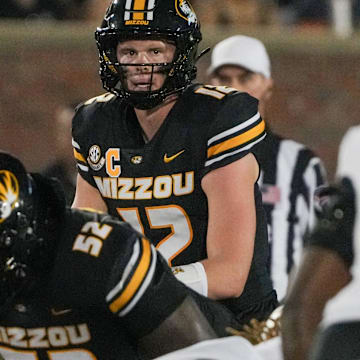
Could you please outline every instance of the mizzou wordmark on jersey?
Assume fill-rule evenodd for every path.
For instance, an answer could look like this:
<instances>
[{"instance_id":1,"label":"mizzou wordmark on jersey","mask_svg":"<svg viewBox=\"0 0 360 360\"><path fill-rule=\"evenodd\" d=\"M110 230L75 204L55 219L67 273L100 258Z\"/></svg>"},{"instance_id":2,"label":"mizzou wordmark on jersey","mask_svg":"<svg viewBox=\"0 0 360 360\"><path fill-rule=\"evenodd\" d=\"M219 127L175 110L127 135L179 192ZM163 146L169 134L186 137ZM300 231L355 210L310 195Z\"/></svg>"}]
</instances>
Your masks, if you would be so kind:
<instances>
[{"instance_id":1,"label":"mizzou wordmark on jersey","mask_svg":"<svg viewBox=\"0 0 360 360\"><path fill-rule=\"evenodd\" d=\"M110 214L119 216L155 242L159 250L172 265L194 262L206 256L205 244L207 219L207 204L206 197L200 186L201 179L207 172L232 162L246 155L252 145L264 138L264 122L257 111L257 101L244 94L240 94L229 88L218 88L194 86L187 90L177 103L153 139L145 145L140 127L132 110L114 96L109 94L88 101L78 111L73 123L74 148L80 174L93 186L98 189L107 205Z\"/></svg>"},{"instance_id":2,"label":"mizzou wordmark on jersey","mask_svg":"<svg viewBox=\"0 0 360 360\"><path fill-rule=\"evenodd\" d=\"M51 360L140 359L135 346L136 339L143 336L160 324L184 298L181 284L173 279L173 275L150 242L134 232L127 226L103 214L74 210L67 210L57 243L55 264L38 290L17 299L17 303L1 314L0 327L0 354L6 359ZM147 304L159 293L159 284L165 282L171 296L162 305L160 314L153 306L153 312L149 313ZM171 281L167 284L169 277Z\"/></svg>"},{"instance_id":3,"label":"mizzou wordmark on jersey","mask_svg":"<svg viewBox=\"0 0 360 360\"><path fill-rule=\"evenodd\" d=\"M89 100L79 107L73 121L73 145L79 173L89 184L98 189L107 206L110 214L115 215L128 222L137 230L150 238L171 266L188 264L206 258L206 238L208 219L207 198L201 187L201 180L209 172L232 163L248 154L252 146L261 141L265 136L265 125L257 109L257 100L244 93L240 93L231 88L206 86L196 84L187 88L178 100L154 137L145 144L142 131L133 109L120 99L109 93ZM247 285L248 289L254 287L252 281L256 274L257 278L266 278L267 246L266 222L261 203L261 195L256 184L255 193L258 224L255 245L255 254ZM265 295L271 291L271 285L267 280L262 282Z\"/></svg>"}]
</instances>

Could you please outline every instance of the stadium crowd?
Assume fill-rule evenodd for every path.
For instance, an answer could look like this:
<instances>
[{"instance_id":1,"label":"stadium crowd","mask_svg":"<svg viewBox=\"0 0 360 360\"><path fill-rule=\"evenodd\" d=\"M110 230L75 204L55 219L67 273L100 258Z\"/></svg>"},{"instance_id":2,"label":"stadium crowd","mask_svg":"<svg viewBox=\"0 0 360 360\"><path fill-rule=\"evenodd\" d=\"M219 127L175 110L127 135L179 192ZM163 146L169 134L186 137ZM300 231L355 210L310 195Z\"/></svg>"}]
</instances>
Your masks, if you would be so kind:
<instances>
[{"instance_id":1,"label":"stadium crowd","mask_svg":"<svg viewBox=\"0 0 360 360\"><path fill-rule=\"evenodd\" d=\"M196 10L204 23L210 22L218 24L222 26L230 26L237 22L245 23L252 22L261 25L277 22L278 24L286 26L300 26L308 24L319 25L329 25L331 21L331 6L329 1L323 0L314 1L310 0L245 0L241 1L227 0L227 5L220 8L216 6L215 1L211 0L205 3L198 0L193 0L192 5ZM98 19L101 11L110 3L106 0L11 0L7 0L0 3L0 18L51 20L80 20L84 21ZM360 4L356 1L352 1L353 19L355 24L358 25L360 14Z\"/></svg>"}]
</instances>

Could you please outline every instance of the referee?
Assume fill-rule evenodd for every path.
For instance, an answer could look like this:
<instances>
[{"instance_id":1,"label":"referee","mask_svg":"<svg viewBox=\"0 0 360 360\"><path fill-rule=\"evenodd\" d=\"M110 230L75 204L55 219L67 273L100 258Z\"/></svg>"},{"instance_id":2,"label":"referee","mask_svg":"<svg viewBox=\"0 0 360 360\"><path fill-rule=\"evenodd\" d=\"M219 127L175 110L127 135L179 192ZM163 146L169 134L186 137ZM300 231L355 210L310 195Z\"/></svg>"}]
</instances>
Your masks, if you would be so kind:
<instances>
[{"instance_id":1,"label":"referee","mask_svg":"<svg viewBox=\"0 0 360 360\"><path fill-rule=\"evenodd\" d=\"M313 220L313 197L315 189L326 182L325 168L321 160L306 146L293 140L283 138L271 131L268 126L267 131L267 137L255 151L262 169L259 181L268 222L269 242L271 250L270 268L273 285L277 292L279 301L283 300L286 294L289 274L293 267L299 263L305 236ZM236 35L222 41L214 47L208 72L211 85L225 85L248 93L259 100L259 107L261 115L265 118L265 104L271 97L273 82L269 57L263 43L257 39L241 35Z\"/></svg>"}]
</instances>

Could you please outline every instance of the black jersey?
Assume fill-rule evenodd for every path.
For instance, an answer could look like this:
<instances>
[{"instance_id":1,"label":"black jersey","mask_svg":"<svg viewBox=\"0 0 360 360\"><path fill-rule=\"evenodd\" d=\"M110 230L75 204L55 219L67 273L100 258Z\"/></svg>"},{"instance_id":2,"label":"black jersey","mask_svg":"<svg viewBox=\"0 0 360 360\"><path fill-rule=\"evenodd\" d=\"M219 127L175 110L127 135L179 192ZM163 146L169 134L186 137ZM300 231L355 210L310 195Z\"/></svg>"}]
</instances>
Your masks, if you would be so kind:
<instances>
[{"instance_id":1,"label":"black jersey","mask_svg":"<svg viewBox=\"0 0 360 360\"><path fill-rule=\"evenodd\" d=\"M0 353L5 359L78 360L91 360L140 359L136 347L136 339L150 332L175 310L185 297L182 284L175 280L165 261L159 256L150 242L119 221L110 219L109 215L101 215L97 213L74 210L68 210L59 232L54 265L37 289L16 300L8 311L1 314L0 327ZM161 303L161 307L153 306L149 309L149 305L155 296ZM164 300L164 294L169 294L169 299Z\"/></svg>"},{"instance_id":2,"label":"black jersey","mask_svg":"<svg viewBox=\"0 0 360 360\"><path fill-rule=\"evenodd\" d=\"M240 93L231 88L196 85L192 85L180 97L151 141L145 143L134 110L112 94L107 94L87 101L78 109L73 121L73 145L80 175L90 184L98 189L108 208L109 213L116 215L128 222L136 229L150 238L171 266L189 264L206 258L206 239L208 220L207 198L201 187L201 180L208 172L231 163L247 155L253 145L261 141L265 136L265 125L258 112L258 101L245 93ZM255 256L246 287L251 294L252 300L260 298L271 289L270 281L266 269L268 250L265 216L262 209L260 192L255 184L255 193L257 213L257 234L255 244ZM245 290L243 297L247 297Z\"/></svg>"}]
</instances>

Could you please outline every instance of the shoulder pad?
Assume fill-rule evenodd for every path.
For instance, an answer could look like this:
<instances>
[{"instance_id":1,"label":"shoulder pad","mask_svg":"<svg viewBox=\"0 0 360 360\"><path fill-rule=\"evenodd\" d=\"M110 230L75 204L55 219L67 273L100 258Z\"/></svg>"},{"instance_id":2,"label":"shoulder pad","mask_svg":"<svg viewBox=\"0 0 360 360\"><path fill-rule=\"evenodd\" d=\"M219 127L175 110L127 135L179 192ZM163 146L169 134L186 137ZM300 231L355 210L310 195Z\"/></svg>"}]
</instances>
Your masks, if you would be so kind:
<instances>
[{"instance_id":1,"label":"shoulder pad","mask_svg":"<svg viewBox=\"0 0 360 360\"><path fill-rule=\"evenodd\" d=\"M109 102L114 99L116 99L116 95L113 94L108 92L103 94L89 99L82 103L77 106L76 110L77 110L85 106L87 106L93 104L100 104Z\"/></svg>"}]
</instances>

